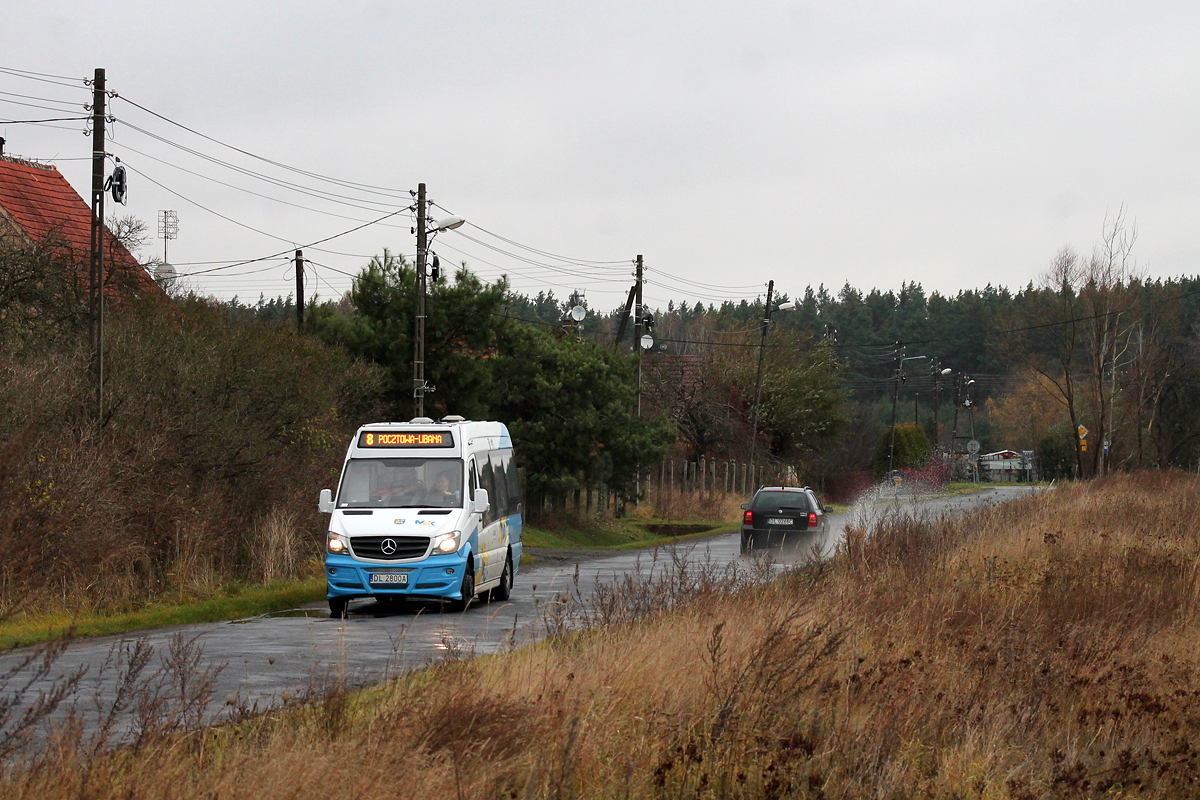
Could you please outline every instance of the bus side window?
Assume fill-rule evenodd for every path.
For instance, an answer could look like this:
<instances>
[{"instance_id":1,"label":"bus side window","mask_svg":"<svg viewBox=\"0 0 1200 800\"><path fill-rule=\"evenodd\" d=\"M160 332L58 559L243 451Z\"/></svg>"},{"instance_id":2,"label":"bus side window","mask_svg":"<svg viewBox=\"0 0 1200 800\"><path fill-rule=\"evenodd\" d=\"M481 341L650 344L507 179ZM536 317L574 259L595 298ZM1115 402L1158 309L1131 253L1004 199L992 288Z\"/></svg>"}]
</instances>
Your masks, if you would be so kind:
<instances>
[{"instance_id":1,"label":"bus side window","mask_svg":"<svg viewBox=\"0 0 1200 800\"><path fill-rule=\"evenodd\" d=\"M474 460L469 463L468 469L469 481L468 479L469 489L469 493L468 498L473 502L475 491L477 487L476 468Z\"/></svg>"},{"instance_id":2,"label":"bus side window","mask_svg":"<svg viewBox=\"0 0 1200 800\"><path fill-rule=\"evenodd\" d=\"M521 491L517 463L515 455L511 450L506 453L506 477L508 485L508 491L509 513L514 514L519 513L518 505L521 506Z\"/></svg>"},{"instance_id":3,"label":"bus side window","mask_svg":"<svg viewBox=\"0 0 1200 800\"><path fill-rule=\"evenodd\" d=\"M492 485L496 488L494 492L489 491L494 498L493 502L495 505L497 518L509 515L507 484L504 462L506 451L492 451L489 456L492 472Z\"/></svg>"},{"instance_id":4,"label":"bus side window","mask_svg":"<svg viewBox=\"0 0 1200 800\"><path fill-rule=\"evenodd\" d=\"M482 454L477 463L479 486L488 491L489 499L489 506L483 515L483 524L487 525L494 521L497 517L496 497L493 485L493 471L487 454Z\"/></svg>"}]
</instances>

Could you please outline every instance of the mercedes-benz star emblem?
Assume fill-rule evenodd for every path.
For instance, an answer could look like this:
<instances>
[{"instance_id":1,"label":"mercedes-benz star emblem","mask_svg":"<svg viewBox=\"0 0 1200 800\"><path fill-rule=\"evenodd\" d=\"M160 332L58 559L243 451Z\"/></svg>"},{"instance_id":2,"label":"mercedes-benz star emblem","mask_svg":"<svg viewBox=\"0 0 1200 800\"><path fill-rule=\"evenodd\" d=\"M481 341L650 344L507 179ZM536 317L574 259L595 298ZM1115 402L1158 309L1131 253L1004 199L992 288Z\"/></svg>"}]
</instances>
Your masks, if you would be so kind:
<instances>
[{"instance_id":1,"label":"mercedes-benz star emblem","mask_svg":"<svg viewBox=\"0 0 1200 800\"><path fill-rule=\"evenodd\" d=\"M384 555L391 555L395 553L397 549L397 543L392 539L387 537L381 544L381 550Z\"/></svg>"}]
</instances>

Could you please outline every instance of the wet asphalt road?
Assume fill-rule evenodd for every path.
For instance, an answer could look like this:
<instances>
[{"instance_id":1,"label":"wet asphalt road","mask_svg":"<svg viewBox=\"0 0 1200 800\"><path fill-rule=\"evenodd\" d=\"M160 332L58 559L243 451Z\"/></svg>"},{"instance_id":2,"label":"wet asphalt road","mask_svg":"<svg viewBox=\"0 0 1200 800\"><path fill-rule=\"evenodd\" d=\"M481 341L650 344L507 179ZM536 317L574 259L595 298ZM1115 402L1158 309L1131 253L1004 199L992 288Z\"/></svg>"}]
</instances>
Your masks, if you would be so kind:
<instances>
[{"instance_id":1,"label":"wet asphalt road","mask_svg":"<svg viewBox=\"0 0 1200 800\"><path fill-rule=\"evenodd\" d=\"M610 581L637 569L644 576L671 559L664 552L628 551L591 560L521 567L509 603L477 603L464 613L441 612L437 605L391 605L353 600L346 619L331 619L324 603L278 614L233 621L77 641L54 665L53 674L64 674L85 665L89 668L79 687L80 708L111 704L115 690L114 669L101 669L116 647L141 639L164 655L175 635L194 638L202 652L195 668L221 667L206 715L208 720L222 719L238 707L263 709L339 682L360 686L462 655L485 654L544 637L546 606L576 589L586 596L598 582ZM672 546L693 562L708 560L721 564L741 561L737 532L679 542ZM1027 495L1031 489L1007 487L967 496L905 503L908 508L932 514L972 508ZM841 540L846 522L865 512L831 515L829 533L796 548L802 559L814 544L828 556ZM0 655L0 671L8 669L28 651L16 650ZM33 688L50 685L47 677Z\"/></svg>"}]
</instances>

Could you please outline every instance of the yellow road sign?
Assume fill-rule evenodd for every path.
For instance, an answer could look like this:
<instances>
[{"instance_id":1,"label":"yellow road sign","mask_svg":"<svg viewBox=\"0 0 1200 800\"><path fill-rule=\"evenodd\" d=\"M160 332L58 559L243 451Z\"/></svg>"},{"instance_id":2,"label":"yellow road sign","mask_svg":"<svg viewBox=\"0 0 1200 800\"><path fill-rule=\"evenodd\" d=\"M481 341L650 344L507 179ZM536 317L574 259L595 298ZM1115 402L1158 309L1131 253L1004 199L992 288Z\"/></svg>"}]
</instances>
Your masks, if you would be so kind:
<instances>
[{"instance_id":1,"label":"yellow road sign","mask_svg":"<svg viewBox=\"0 0 1200 800\"><path fill-rule=\"evenodd\" d=\"M1088 429L1081 424L1077 427L1078 436L1081 440L1085 439L1088 433Z\"/></svg>"}]
</instances>

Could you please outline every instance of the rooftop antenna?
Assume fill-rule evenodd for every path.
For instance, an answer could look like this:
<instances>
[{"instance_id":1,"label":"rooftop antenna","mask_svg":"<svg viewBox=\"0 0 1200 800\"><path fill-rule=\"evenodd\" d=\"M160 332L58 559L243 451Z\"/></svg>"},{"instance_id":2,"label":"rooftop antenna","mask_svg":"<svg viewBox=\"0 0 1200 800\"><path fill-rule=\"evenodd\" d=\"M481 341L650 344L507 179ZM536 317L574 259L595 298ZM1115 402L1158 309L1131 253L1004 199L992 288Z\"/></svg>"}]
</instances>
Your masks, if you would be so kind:
<instances>
[{"instance_id":1,"label":"rooftop antenna","mask_svg":"<svg viewBox=\"0 0 1200 800\"><path fill-rule=\"evenodd\" d=\"M176 211L172 210L160 210L158 217L158 237L164 240L164 248L163 265L169 267L168 261L168 241L178 238L178 216Z\"/></svg>"}]
</instances>

